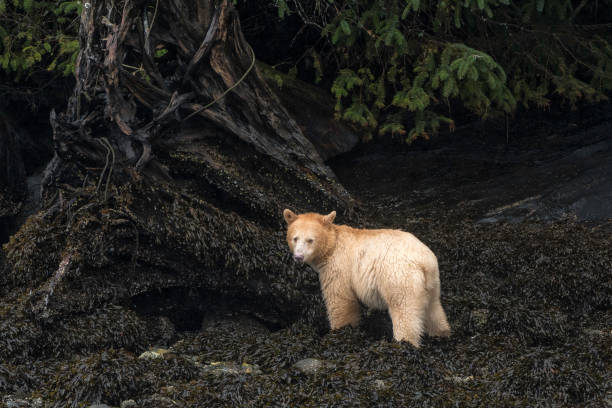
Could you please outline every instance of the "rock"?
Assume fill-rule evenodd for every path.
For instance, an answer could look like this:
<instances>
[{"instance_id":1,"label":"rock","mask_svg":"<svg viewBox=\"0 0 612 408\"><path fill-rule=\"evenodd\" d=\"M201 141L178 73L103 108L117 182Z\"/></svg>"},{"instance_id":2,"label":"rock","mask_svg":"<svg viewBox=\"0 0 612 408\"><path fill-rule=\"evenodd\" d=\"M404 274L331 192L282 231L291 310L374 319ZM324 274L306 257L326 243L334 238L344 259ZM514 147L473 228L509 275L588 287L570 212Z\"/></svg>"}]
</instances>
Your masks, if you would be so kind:
<instances>
[{"instance_id":1,"label":"rock","mask_svg":"<svg viewBox=\"0 0 612 408\"><path fill-rule=\"evenodd\" d=\"M145 407L166 408L176 408L185 407L185 405L179 401L174 400L168 397L158 394L154 394L141 400L140 401L141 406Z\"/></svg>"},{"instance_id":2,"label":"rock","mask_svg":"<svg viewBox=\"0 0 612 408\"><path fill-rule=\"evenodd\" d=\"M464 384L470 382L474 380L474 378L471 374L470 376L453 376L445 377L444 380L452 382L456 384Z\"/></svg>"},{"instance_id":3,"label":"rock","mask_svg":"<svg viewBox=\"0 0 612 408\"><path fill-rule=\"evenodd\" d=\"M387 390L391 387L390 386L388 383L381 379L377 379L373 381L373 385L376 390L381 391Z\"/></svg>"},{"instance_id":4,"label":"rock","mask_svg":"<svg viewBox=\"0 0 612 408\"><path fill-rule=\"evenodd\" d=\"M328 361L312 358L308 358L297 361L292 367L303 373L309 375L320 373L323 370L331 366L331 365Z\"/></svg>"},{"instance_id":5,"label":"rock","mask_svg":"<svg viewBox=\"0 0 612 408\"><path fill-rule=\"evenodd\" d=\"M251 374L256 375L262 373L258 365L245 363L239 364L232 362L211 362L210 364L202 366L201 371L206 374L211 374L215 376L228 375Z\"/></svg>"},{"instance_id":6,"label":"rock","mask_svg":"<svg viewBox=\"0 0 612 408\"><path fill-rule=\"evenodd\" d=\"M22 398L16 398L11 395L7 395L2 398L1 402L3 403L6 408L39 408L43 407L43 403L42 398L38 397L39 398L28 398L30 397Z\"/></svg>"},{"instance_id":7,"label":"rock","mask_svg":"<svg viewBox=\"0 0 612 408\"><path fill-rule=\"evenodd\" d=\"M120 408L128 408L135 407L137 406L136 402L132 399L130 399L128 400L122 401L120 405Z\"/></svg>"},{"instance_id":8,"label":"rock","mask_svg":"<svg viewBox=\"0 0 612 408\"><path fill-rule=\"evenodd\" d=\"M470 320L473 324L475 329L481 329L485 326L488 321L489 314L489 310L484 308L482 309L476 309L470 312Z\"/></svg>"},{"instance_id":9,"label":"rock","mask_svg":"<svg viewBox=\"0 0 612 408\"><path fill-rule=\"evenodd\" d=\"M612 335L612 329L608 330L590 329L588 328L584 330L584 333L591 336L603 336Z\"/></svg>"},{"instance_id":10,"label":"rock","mask_svg":"<svg viewBox=\"0 0 612 408\"><path fill-rule=\"evenodd\" d=\"M612 407L612 392L608 392L605 397L604 401L607 407Z\"/></svg>"},{"instance_id":11,"label":"rock","mask_svg":"<svg viewBox=\"0 0 612 408\"><path fill-rule=\"evenodd\" d=\"M540 265L549 263L551 259L550 258L550 257L544 255L540 255L540 257L535 261L536 265Z\"/></svg>"},{"instance_id":12,"label":"rock","mask_svg":"<svg viewBox=\"0 0 612 408\"><path fill-rule=\"evenodd\" d=\"M168 358L171 354L172 355L170 350L165 349L161 348L157 348L155 349L149 350L142 353L138 358L147 360L160 359Z\"/></svg>"},{"instance_id":13,"label":"rock","mask_svg":"<svg viewBox=\"0 0 612 408\"><path fill-rule=\"evenodd\" d=\"M161 316L157 319L157 323L155 328L159 336L158 340L160 345L165 345L169 344L176 334L176 330L174 325L167 316Z\"/></svg>"}]
</instances>

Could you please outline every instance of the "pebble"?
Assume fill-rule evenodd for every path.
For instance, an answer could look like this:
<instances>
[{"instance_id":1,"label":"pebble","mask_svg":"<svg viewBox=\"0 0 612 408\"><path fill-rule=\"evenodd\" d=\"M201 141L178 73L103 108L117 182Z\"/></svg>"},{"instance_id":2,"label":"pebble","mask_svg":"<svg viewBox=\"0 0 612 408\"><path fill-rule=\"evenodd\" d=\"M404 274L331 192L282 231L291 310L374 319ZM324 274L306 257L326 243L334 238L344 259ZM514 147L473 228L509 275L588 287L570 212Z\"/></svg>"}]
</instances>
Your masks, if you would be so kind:
<instances>
[{"instance_id":1,"label":"pebble","mask_svg":"<svg viewBox=\"0 0 612 408\"><path fill-rule=\"evenodd\" d=\"M138 358L147 360L162 359L164 358L164 356L171 352L170 351L170 350L159 348L155 349L154 349L143 352Z\"/></svg>"},{"instance_id":2,"label":"pebble","mask_svg":"<svg viewBox=\"0 0 612 408\"><path fill-rule=\"evenodd\" d=\"M232 362L212 362L209 364L201 367L201 371L204 373L209 373L217 376L229 374L229 375L248 374L256 375L262 373L258 365L245 363L239 364Z\"/></svg>"},{"instance_id":3,"label":"pebble","mask_svg":"<svg viewBox=\"0 0 612 408\"><path fill-rule=\"evenodd\" d=\"M323 360L312 358L308 358L298 361L292 366L299 371L305 374L309 375L316 374L320 372L324 369L329 366L329 363Z\"/></svg>"}]
</instances>

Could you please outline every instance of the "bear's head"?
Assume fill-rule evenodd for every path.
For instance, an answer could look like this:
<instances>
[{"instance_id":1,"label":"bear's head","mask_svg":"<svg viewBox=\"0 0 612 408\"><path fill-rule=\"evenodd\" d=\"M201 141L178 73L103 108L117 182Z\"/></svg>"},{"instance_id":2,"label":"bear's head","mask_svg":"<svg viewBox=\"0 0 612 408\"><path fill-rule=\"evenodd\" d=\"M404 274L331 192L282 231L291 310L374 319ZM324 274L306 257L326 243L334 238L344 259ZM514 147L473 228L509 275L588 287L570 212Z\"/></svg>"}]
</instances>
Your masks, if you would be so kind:
<instances>
[{"instance_id":1,"label":"bear's head","mask_svg":"<svg viewBox=\"0 0 612 408\"><path fill-rule=\"evenodd\" d=\"M326 215L314 213L297 214L286 208L283 212L284 218L288 226L287 233L287 241L294 258L297 262L304 262L310 265L314 265L321 261L324 256L328 254L334 242L335 234L333 227L333 222L337 213L334 211Z\"/></svg>"}]
</instances>

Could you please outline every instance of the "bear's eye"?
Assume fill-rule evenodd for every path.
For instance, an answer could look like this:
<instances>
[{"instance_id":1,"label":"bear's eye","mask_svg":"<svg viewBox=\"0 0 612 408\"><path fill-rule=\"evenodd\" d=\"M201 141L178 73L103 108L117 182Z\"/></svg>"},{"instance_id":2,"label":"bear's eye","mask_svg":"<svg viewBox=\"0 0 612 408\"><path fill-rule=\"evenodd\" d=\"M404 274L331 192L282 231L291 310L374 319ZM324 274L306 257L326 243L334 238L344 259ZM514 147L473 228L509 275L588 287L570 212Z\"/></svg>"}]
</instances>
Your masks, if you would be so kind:
<instances>
[{"instance_id":1,"label":"bear's eye","mask_svg":"<svg viewBox=\"0 0 612 408\"><path fill-rule=\"evenodd\" d=\"M298 238L299 237L294 237L293 240L295 242L297 242Z\"/></svg>"},{"instance_id":2,"label":"bear's eye","mask_svg":"<svg viewBox=\"0 0 612 408\"><path fill-rule=\"evenodd\" d=\"M314 243L313 242L313 239L307 239L307 243L310 244Z\"/></svg>"}]
</instances>

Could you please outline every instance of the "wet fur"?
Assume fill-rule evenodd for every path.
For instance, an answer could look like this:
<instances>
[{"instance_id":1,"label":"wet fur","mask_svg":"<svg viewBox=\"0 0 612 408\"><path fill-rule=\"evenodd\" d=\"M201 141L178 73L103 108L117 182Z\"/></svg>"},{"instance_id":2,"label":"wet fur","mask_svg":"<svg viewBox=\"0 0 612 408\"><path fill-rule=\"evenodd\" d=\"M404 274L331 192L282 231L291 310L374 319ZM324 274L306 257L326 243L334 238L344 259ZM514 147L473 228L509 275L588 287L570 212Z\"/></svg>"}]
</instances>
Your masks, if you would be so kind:
<instances>
[{"instance_id":1,"label":"wet fur","mask_svg":"<svg viewBox=\"0 0 612 408\"><path fill-rule=\"evenodd\" d=\"M358 326L360 316L359 302L373 309L387 309L392 319L394 338L399 341L407 341L419 348L423 331L433 336L450 336L450 327L440 301L440 284L437 258L429 248L410 233L388 229L368 230L333 224L335 211L325 216L315 213L297 214L285 209L284 216L288 224L287 241L294 254L295 237L307 237L313 240L313 247L304 260L318 272L331 328L336 329L347 325Z\"/></svg>"}]
</instances>

